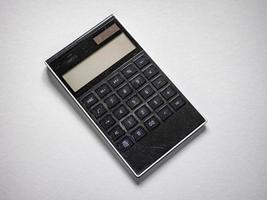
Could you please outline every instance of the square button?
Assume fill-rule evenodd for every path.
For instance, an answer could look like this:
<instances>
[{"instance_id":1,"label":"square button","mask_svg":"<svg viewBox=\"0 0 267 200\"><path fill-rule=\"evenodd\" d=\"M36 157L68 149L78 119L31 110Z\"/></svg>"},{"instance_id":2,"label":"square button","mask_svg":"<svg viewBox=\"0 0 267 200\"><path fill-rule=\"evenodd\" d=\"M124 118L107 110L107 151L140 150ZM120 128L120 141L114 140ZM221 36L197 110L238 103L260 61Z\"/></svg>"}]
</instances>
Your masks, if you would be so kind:
<instances>
[{"instance_id":1,"label":"square button","mask_svg":"<svg viewBox=\"0 0 267 200\"><path fill-rule=\"evenodd\" d=\"M168 100L169 99L175 95L176 95L177 92L175 88L171 86L167 87L162 93L161 91L161 94L164 98Z\"/></svg>"},{"instance_id":2,"label":"square button","mask_svg":"<svg viewBox=\"0 0 267 200\"><path fill-rule=\"evenodd\" d=\"M126 136L123 138L116 144L118 149L119 149L119 151L125 152L127 150L133 145L133 143L129 137L127 136Z\"/></svg>"},{"instance_id":3,"label":"square button","mask_svg":"<svg viewBox=\"0 0 267 200\"><path fill-rule=\"evenodd\" d=\"M132 132L131 135L134 137L135 141L138 141L146 135L146 131L141 126L139 127Z\"/></svg>"},{"instance_id":4,"label":"square button","mask_svg":"<svg viewBox=\"0 0 267 200\"><path fill-rule=\"evenodd\" d=\"M118 86L124 82L124 80L120 74L118 74L116 75L109 80L110 85L114 88L118 87Z\"/></svg>"},{"instance_id":5,"label":"square button","mask_svg":"<svg viewBox=\"0 0 267 200\"><path fill-rule=\"evenodd\" d=\"M106 84L101 85L97 90L96 88L96 92L100 98L102 98L108 94L111 90L109 86Z\"/></svg>"},{"instance_id":6,"label":"square button","mask_svg":"<svg viewBox=\"0 0 267 200\"><path fill-rule=\"evenodd\" d=\"M141 68L140 69L144 67L151 62L149 60L146 56L143 55L142 56L138 58L135 62L135 64L139 67L137 68Z\"/></svg>"},{"instance_id":7,"label":"square button","mask_svg":"<svg viewBox=\"0 0 267 200\"><path fill-rule=\"evenodd\" d=\"M123 126L128 130L129 130L134 127L137 123L137 121L132 115L126 118L126 119L122 121Z\"/></svg>"},{"instance_id":8,"label":"square button","mask_svg":"<svg viewBox=\"0 0 267 200\"><path fill-rule=\"evenodd\" d=\"M155 110L157 108L163 104L164 102L162 98L158 95L156 96L150 101L148 103L151 108Z\"/></svg>"},{"instance_id":9,"label":"square button","mask_svg":"<svg viewBox=\"0 0 267 200\"><path fill-rule=\"evenodd\" d=\"M111 130L108 134L112 139L114 141L118 139L120 137L125 134L125 131L118 125L113 128Z\"/></svg>"},{"instance_id":10,"label":"square button","mask_svg":"<svg viewBox=\"0 0 267 200\"><path fill-rule=\"evenodd\" d=\"M130 64L125 68L122 70L123 75L127 78L129 78L137 72L137 70L132 62L131 64Z\"/></svg>"},{"instance_id":11,"label":"square button","mask_svg":"<svg viewBox=\"0 0 267 200\"><path fill-rule=\"evenodd\" d=\"M140 75L138 75L138 76L134 78L131 82L131 85L136 89L137 89L143 85L146 81L145 82L145 78Z\"/></svg>"},{"instance_id":12,"label":"square button","mask_svg":"<svg viewBox=\"0 0 267 200\"><path fill-rule=\"evenodd\" d=\"M138 96L134 96L132 97L127 101L127 105L132 109L136 108L141 102L141 100Z\"/></svg>"},{"instance_id":13,"label":"square button","mask_svg":"<svg viewBox=\"0 0 267 200\"><path fill-rule=\"evenodd\" d=\"M86 108L89 108L97 102L98 100L96 96L94 94L90 93L90 94L86 96L86 97L82 99L82 102L85 104Z\"/></svg>"},{"instance_id":14,"label":"square button","mask_svg":"<svg viewBox=\"0 0 267 200\"><path fill-rule=\"evenodd\" d=\"M152 117L145 122L145 125L148 130L152 130L158 126L160 124L157 118L153 116L154 117Z\"/></svg>"},{"instance_id":15,"label":"square button","mask_svg":"<svg viewBox=\"0 0 267 200\"><path fill-rule=\"evenodd\" d=\"M132 93L132 91L131 87L127 84L118 90L118 95L119 93L120 97L124 99L125 98Z\"/></svg>"},{"instance_id":16,"label":"square button","mask_svg":"<svg viewBox=\"0 0 267 200\"><path fill-rule=\"evenodd\" d=\"M158 70L155 66L151 65L153 66L148 67L144 72L144 75L149 79L150 79L156 75L159 71Z\"/></svg>"},{"instance_id":17,"label":"square button","mask_svg":"<svg viewBox=\"0 0 267 200\"><path fill-rule=\"evenodd\" d=\"M157 113L158 115L161 119L162 120L164 121L172 115L172 112L168 106L166 106L163 108Z\"/></svg>"},{"instance_id":18,"label":"square button","mask_svg":"<svg viewBox=\"0 0 267 200\"><path fill-rule=\"evenodd\" d=\"M173 109L175 110L179 110L185 103L185 102L182 97L178 97L176 98L172 101L170 103Z\"/></svg>"},{"instance_id":19,"label":"square button","mask_svg":"<svg viewBox=\"0 0 267 200\"><path fill-rule=\"evenodd\" d=\"M91 110L92 114L97 118L101 117L103 114L107 112L106 108L102 105L104 104L99 104Z\"/></svg>"},{"instance_id":20,"label":"square button","mask_svg":"<svg viewBox=\"0 0 267 200\"><path fill-rule=\"evenodd\" d=\"M108 97L103 101L107 104L108 108L111 108L117 105L120 101L118 97L114 94L112 94L112 95Z\"/></svg>"},{"instance_id":21,"label":"square button","mask_svg":"<svg viewBox=\"0 0 267 200\"><path fill-rule=\"evenodd\" d=\"M114 116L118 119L120 119L125 116L129 113L128 109L123 105L120 106L113 111Z\"/></svg>"},{"instance_id":22,"label":"square button","mask_svg":"<svg viewBox=\"0 0 267 200\"><path fill-rule=\"evenodd\" d=\"M152 83L156 89L160 89L161 88L165 85L167 84L167 80L162 76L159 76L159 77L155 79Z\"/></svg>"},{"instance_id":23,"label":"square button","mask_svg":"<svg viewBox=\"0 0 267 200\"><path fill-rule=\"evenodd\" d=\"M145 99L147 99L152 95L154 94L154 90L151 88L152 87L148 85L144 87L140 92L141 96Z\"/></svg>"},{"instance_id":24,"label":"square button","mask_svg":"<svg viewBox=\"0 0 267 200\"><path fill-rule=\"evenodd\" d=\"M102 127L106 130L107 130L112 127L115 123L115 121L111 115L108 115L106 116L101 120L99 122Z\"/></svg>"},{"instance_id":25,"label":"square button","mask_svg":"<svg viewBox=\"0 0 267 200\"><path fill-rule=\"evenodd\" d=\"M143 119L151 113L151 112L148 107L144 105L145 106L143 106L140 108L135 112L136 116L138 116L138 118L142 120Z\"/></svg>"}]
</instances>

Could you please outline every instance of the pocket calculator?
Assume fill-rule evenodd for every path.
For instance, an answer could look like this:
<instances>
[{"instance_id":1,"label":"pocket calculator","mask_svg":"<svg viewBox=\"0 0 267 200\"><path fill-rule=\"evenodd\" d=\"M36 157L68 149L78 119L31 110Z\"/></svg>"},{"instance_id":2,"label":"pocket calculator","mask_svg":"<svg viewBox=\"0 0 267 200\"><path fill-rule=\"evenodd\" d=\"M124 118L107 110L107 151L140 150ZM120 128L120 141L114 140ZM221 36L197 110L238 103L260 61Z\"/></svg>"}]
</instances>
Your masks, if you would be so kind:
<instances>
[{"instance_id":1,"label":"pocket calculator","mask_svg":"<svg viewBox=\"0 0 267 200\"><path fill-rule=\"evenodd\" d=\"M73 42L64 48L46 61L48 68L75 102L130 170L137 178L142 175L184 141L207 122L202 116L192 105L181 92L122 25L113 15L111 15Z\"/></svg>"}]
</instances>

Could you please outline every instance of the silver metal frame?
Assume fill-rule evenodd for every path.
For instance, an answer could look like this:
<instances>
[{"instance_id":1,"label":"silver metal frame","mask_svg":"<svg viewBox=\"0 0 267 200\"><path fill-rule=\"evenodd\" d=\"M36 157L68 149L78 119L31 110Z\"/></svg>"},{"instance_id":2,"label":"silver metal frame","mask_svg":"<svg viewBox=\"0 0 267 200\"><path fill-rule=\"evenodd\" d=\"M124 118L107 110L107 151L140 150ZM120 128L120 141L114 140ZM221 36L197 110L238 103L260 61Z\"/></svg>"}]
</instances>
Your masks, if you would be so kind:
<instances>
[{"instance_id":1,"label":"silver metal frame","mask_svg":"<svg viewBox=\"0 0 267 200\"><path fill-rule=\"evenodd\" d=\"M203 123L194 130L186 137L181 141L178 143L163 155L148 167L141 173L140 174L136 174L129 164L127 162L121 155L113 145L108 139L98 126L94 121L88 114L82 106L76 99L64 84L52 69L46 61L45 63L49 70L53 75L59 82L71 97L81 110L87 117L101 134L116 153L126 165L135 176L135 177L139 178L151 168L155 165L170 153L177 147L181 144L187 139L191 136L199 129L206 124L207 121L204 117L205 121ZM96 27L100 25L114 15L111 15L109 16L101 22L92 28L80 37L81 38Z\"/></svg>"}]
</instances>

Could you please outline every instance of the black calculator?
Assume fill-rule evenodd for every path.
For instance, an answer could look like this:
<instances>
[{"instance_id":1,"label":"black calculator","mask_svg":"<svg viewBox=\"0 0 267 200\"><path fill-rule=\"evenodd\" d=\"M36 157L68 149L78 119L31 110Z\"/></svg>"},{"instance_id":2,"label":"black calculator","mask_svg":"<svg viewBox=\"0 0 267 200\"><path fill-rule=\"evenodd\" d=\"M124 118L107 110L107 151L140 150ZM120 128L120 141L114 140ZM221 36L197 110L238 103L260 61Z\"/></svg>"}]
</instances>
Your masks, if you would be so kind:
<instances>
[{"instance_id":1,"label":"black calculator","mask_svg":"<svg viewBox=\"0 0 267 200\"><path fill-rule=\"evenodd\" d=\"M205 124L206 120L203 117L192 105L181 92L144 50L113 15L111 15L46 61L48 68L76 103L134 175L139 178L142 175Z\"/></svg>"}]
</instances>

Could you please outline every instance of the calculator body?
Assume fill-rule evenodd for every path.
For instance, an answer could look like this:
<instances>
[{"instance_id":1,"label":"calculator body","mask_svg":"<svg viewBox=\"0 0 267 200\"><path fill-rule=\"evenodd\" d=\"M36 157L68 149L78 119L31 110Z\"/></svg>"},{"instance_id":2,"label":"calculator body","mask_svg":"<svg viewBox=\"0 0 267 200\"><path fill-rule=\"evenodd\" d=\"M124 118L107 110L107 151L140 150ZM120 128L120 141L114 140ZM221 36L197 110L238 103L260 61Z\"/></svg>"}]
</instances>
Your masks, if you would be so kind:
<instances>
[{"instance_id":1,"label":"calculator body","mask_svg":"<svg viewBox=\"0 0 267 200\"><path fill-rule=\"evenodd\" d=\"M57 53L46 61L49 70L56 78L82 111L123 161L133 174L138 178L142 175L207 122L202 116L142 48L113 15L111 15L79 38Z\"/></svg>"}]
</instances>

